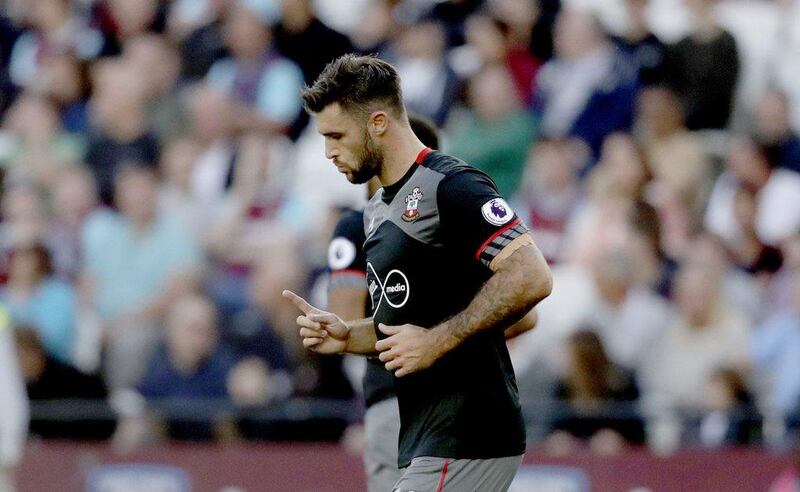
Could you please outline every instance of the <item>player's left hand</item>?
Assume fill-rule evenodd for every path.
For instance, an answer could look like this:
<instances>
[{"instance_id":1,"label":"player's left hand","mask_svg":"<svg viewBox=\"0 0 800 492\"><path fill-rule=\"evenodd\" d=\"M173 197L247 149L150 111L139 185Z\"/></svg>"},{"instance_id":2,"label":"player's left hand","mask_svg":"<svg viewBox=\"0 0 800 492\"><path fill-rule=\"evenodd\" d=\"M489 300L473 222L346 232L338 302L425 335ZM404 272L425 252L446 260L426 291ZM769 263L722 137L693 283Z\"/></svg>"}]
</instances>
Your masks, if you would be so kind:
<instances>
[{"instance_id":1,"label":"player's left hand","mask_svg":"<svg viewBox=\"0 0 800 492\"><path fill-rule=\"evenodd\" d=\"M408 324L397 326L388 326L381 323L378 327L380 331L389 337L377 342L375 348L379 353L379 359L384 363L387 370L394 373L396 377L401 377L430 367L440 356L441 352L435 339L435 333L430 330L417 326Z\"/></svg>"}]
</instances>

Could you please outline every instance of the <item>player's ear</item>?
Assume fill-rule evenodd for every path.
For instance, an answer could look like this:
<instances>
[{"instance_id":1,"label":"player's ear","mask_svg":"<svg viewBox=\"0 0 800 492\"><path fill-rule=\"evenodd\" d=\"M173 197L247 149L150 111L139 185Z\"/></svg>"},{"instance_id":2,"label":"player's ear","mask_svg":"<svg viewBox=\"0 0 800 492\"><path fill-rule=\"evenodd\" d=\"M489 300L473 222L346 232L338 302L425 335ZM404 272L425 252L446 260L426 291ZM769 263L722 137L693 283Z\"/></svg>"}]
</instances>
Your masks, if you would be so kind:
<instances>
[{"instance_id":1,"label":"player's ear","mask_svg":"<svg viewBox=\"0 0 800 492\"><path fill-rule=\"evenodd\" d=\"M383 136L387 131L389 122L387 114L383 111L376 111L371 114L368 123L368 127L371 134L375 136Z\"/></svg>"}]
</instances>

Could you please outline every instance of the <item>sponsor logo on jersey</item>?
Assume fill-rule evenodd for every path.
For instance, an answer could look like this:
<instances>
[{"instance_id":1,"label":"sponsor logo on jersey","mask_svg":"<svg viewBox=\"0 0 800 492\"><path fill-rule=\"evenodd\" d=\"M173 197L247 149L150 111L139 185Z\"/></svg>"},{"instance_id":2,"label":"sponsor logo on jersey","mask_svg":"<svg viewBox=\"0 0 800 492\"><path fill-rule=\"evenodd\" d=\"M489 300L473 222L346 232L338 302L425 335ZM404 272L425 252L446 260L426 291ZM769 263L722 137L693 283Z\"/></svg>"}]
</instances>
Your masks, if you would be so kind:
<instances>
[{"instance_id":1,"label":"sponsor logo on jersey","mask_svg":"<svg viewBox=\"0 0 800 492\"><path fill-rule=\"evenodd\" d=\"M410 294L410 285L407 277L402 271L395 269L388 272L382 281L371 263L367 263L367 273L369 280L369 291L373 312L377 313L379 309L384 302L391 307L397 309L402 308L408 301Z\"/></svg>"},{"instance_id":2,"label":"sponsor logo on jersey","mask_svg":"<svg viewBox=\"0 0 800 492\"><path fill-rule=\"evenodd\" d=\"M496 198L486 202L481 208L482 214L486 221L493 225L498 226L508 223L512 218L514 214L511 208L505 200L501 198Z\"/></svg>"},{"instance_id":3,"label":"sponsor logo on jersey","mask_svg":"<svg viewBox=\"0 0 800 492\"><path fill-rule=\"evenodd\" d=\"M419 213L418 209L420 200L424 197L419 187L415 187L410 194L405 197L406 209L402 215L402 219L407 222L413 222L419 217Z\"/></svg>"}]
</instances>

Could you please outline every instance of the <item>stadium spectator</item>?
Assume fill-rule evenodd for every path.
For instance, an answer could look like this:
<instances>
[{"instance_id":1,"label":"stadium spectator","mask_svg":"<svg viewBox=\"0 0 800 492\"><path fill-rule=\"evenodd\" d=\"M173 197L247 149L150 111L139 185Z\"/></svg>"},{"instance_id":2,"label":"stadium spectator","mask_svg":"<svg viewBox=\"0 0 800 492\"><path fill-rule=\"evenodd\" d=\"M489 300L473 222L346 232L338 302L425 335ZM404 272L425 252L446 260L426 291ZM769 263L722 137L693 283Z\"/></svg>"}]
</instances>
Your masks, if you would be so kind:
<instances>
[{"instance_id":1,"label":"stadium spectator","mask_svg":"<svg viewBox=\"0 0 800 492\"><path fill-rule=\"evenodd\" d=\"M800 270L795 270L791 278L793 282L787 289L792 296L792 305L773 314L757 325L750 337L750 356L761 386L767 412L787 417L800 410L800 358L796 356L800 351Z\"/></svg>"},{"instance_id":2,"label":"stadium spectator","mask_svg":"<svg viewBox=\"0 0 800 492\"><path fill-rule=\"evenodd\" d=\"M25 30L17 39L12 50L10 62L10 76L14 84L20 87L27 87L38 82L38 78L42 75L42 64L49 54L66 53L73 53L81 59L88 59L97 56L103 48L103 39L100 33L92 29L87 29L82 20L73 15L71 2L67 0L44 0L26 5L26 20L31 28Z\"/></svg>"},{"instance_id":3,"label":"stadium spectator","mask_svg":"<svg viewBox=\"0 0 800 492\"><path fill-rule=\"evenodd\" d=\"M526 35L521 37L507 22L512 19L502 19L497 16L475 15L468 19L466 26L466 37L468 44L474 48L481 61L482 66L495 64L504 65L508 70L514 81L518 96L524 106L528 107L532 102L536 74L541 66L541 62L528 51L527 46L530 37L531 25L524 31ZM521 2L522 5L533 5L529 2Z\"/></svg>"},{"instance_id":4,"label":"stadium spectator","mask_svg":"<svg viewBox=\"0 0 800 492\"><path fill-rule=\"evenodd\" d=\"M454 102L460 83L447 58L445 33L442 24L433 20L425 20L406 26L395 38L387 50L386 57L396 67L402 79L402 89L404 98L407 102L409 111L429 118L438 126L443 126Z\"/></svg>"},{"instance_id":5,"label":"stadium spectator","mask_svg":"<svg viewBox=\"0 0 800 492\"><path fill-rule=\"evenodd\" d=\"M229 375L236 363L234 355L226 347L219 345L218 320L216 310L209 300L192 294L178 298L170 307L166 315L164 345L156 351L138 388L140 393L147 399L153 401L173 399L173 403L202 399L228 399L230 395L227 387ZM213 437L212 423L200 419L199 423L178 419L169 424L169 433L172 437L182 439L209 439Z\"/></svg>"},{"instance_id":6,"label":"stadium spectator","mask_svg":"<svg viewBox=\"0 0 800 492\"><path fill-rule=\"evenodd\" d=\"M564 454L582 441L588 442L592 450L601 454L612 454L620 451L626 443L641 443L644 439L643 423L635 414L632 403L638 398L639 391L631 373L617 366L607 355L595 329L577 331L568 340L567 371L556 384L553 395L559 403L550 419L551 434L545 443L545 449L558 454Z\"/></svg>"},{"instance_id":7,"label":"stadium spectator","mask_svg":"<svg viewBox=\"0 0 800 492\"><path fill-rule=\"evenodd\" d=\"M637 67L623 55L617 52L597 19L587 12L575 10L564 10L559 15L554 35L555 57L543 66L537 77L537 93L534 99L534 106L541 119L542 133L546 136L556 138L569 136L581 139L591 150L594 156L598 155L605 137L613 132L628 130L633 122L634 99L637 86Z\"/></svg>"},{"instance_id":8,"label":"stadium spectator","mask_svg":"<svg viewBox=\"0 0 800 492\"><path fill-rule=\"evenodd\" d=\"M94 92L91 101L91 120L93 129L90 135L85 161L93 172L98 185L100 199L106 204L111 204L115 193L113 185L118 167L125 161L136 161L154 168L158 161L159 143L156 137L149 127L146 108L146 72L139 71L135 65L118 59L96 63L93 73Z\"/></svg>"},{"instance_id":9,"label":"stadium spectator","mask_svg":"<svg viewBox=\"0 0 800 492\"><path fill-rule=\"evenodd\" d=\"M281 19L275 30L275 45L280 52L293 61L301 68L306 84L311 84L321 72L329 61L354 50L349 38L329 27L316 16L312 0L279 0L281 7Z\"/></svg>"},{"instance_id":10,"label":"stadium spectator","mask_svg":"<svg viewBox=\"0 0 800 492\"><path fill-rule=\"evenodd\" d=\"M665 409L688 411L702 409L707 386L717 368L741 364L746 361L749 322L739 309L726 304L722 296L721 275L709 266L687 264L682 266L676 278L675 295L677 314L657 344L658 350L644 361L643 376L643 386L649 402Z\"/></svg>"},{"instance_id":11,"label":"stadium spectator","mask_svg":"<svg viewBox=\"0 0 800 492\"><path fill-rule=\"evenodd\" d=\"M181 63L181 77L190 81L197 81L203 78L214 63L225 55L225 43L223 29L223 17L230 5L230 2L180 0L173 3L168 12L166 20L167 33L170 39L176 43L180 53Z\"/></svg>"},{"instance_id":12,"label":"stadium spectator","mask_svg":"<svg viewBox=\"0 0 800 492\"><path fill-rule=\"evenodd\" d=\"M708 190L711 171L710 164L699 139L685 128L683 111L675 93L665 86L655 86L644 89L639 96L636 123L637 137L641 143L649 167L661 194L671 194L676 196L681 204L695 217L700 213Z\"/></svg>"},{"instance_id":13,"label":"stadium spectator","mask_svg":"<svg viewBox=\"0 0 800 492\"><path fill-rule=\"evenodd\" d=\"M0 245L2 249L3 261L7 263L7 257L14 248L30 246L45 240L47 223L47 213L42 195L39 190L29 185L15 183L7 178L0 208L3 220L0 224L2 232L0 236Z\"/></svg>"},{"instance_id":14,"label":"stadium spectator","mask_svg":"<svg viewBox=\"0 0 800 492\"><path fill-rule=\"evenodd\" d=\"M694 23L693 31L674 45L669 46L664 66L665 82L677 94L686 116L686 125L691 130L727 128L733 106L734 94L738 80L740 68L739 51L734 37L719 25L715 16L713 0L686 0L685 3L691 12Z\"/></svg>"},{"instance_id":15,"label":"stadium spectator","mask_svg":"<svg viewBox=\"0 0 800 492\"><path fill-rule=\"evenodd\" d=\"M0 414L0 490L13 492L15 488L15 470L22 456L27 436L29 414L28 401L18 361L13 332L9 316L0 305L0 398L4 403L4 410Z\"/></svg>"},{"instance_id":16,"label":"stadium spectator","mask_svg":"<svg viewBox=\"0 0 800 492\"><path fill-rule=\"evenodd\" d=\"M613 38L614 43L624 52L633 58L638 66L640 83L645 87L661 83L665 75L663 65L666 52L666 45L651 31L647 16L648 0L624 0L627 17L627 23L626 28L620 35Z\"/></svg>"},{"instance_id":17,"label":"stadium spectator","mask_svg":"<svg viewBox=\"0 0 800 492\"><path fill-rule=\"evenodd\" d=\"M183 293L194 288L201 266L202 254L196 241L178 220L160 211L157 206L157 177L151 169L133 164L122 166L115 180L117 212L105 212L94 215L84 224L82 235L82 248L85 254L84 275L87 287L92 294L91 303L104 322L107 343L106 372L107 383L111 389L135 384L141 376L149 354L154 350L159 336L156 325L170 305Z\"/></svg>"},{"instance_id":18,"label":"stadium spectator","mask_svg":"<svg viewBox=\"0 0 800 492\"><path fill-rule=\"evenodd\" d=\"M736 369L722 368L715 371L707 385L705 408L697 429L693 429L698 435L694 438L703 446L709 448L748 444L756 441L760 430L760 420L757 416L757 411L753 397L742 375Z\"/></svg>"},{"instance_id":19,"label":"stadium spectator","mask_svg":"<svg viewBox=\"0 0 800 492\"><path fill-rule=\"evenodd\" d=\"M48 355L35 329L19 324L14 331L17 350L28 396L32 402L55 400L86 399L103 400L107 395L102 379L95 375L84 374L70 365ZM105 439L110 436L114 423L106 421L87 419L79 422L49 421L36 421L31 424L30 433L42 438L81 439Z\"/></svg>"},{"instance_id":20,"label":"stadium spectator","mask_svg":"<svg viewBox=\"0 0 800 492\"><path fill-rule=\"evenodd\" d=\"M633 373L639 373L657 348L657 344L666 331L673 314L667 303L647 287L636 285L636 272L631 256L623 249L614 249L596 259L592 266L592 276L597 295L596 301L584 323L590 323L602 341L609 359L618 366Z\"/></svg>"},{"instance_id":21,"label":"stadium spectator","mask_svg":"<svg viewBox=\"0 0 800 492\"><path fill-rule=\"evenodd\" d=\"M3 126L9 143L0 159L6 164L8 177L30 180L39 185L47 186L52 185L58 170L66 165L77 163L83 156L85 140L80 136L63 132L56 107L45 98L27 92L17 99L7 113Z\"/></svg>"},{"instance_id":22,"label":"stadium spectator","mask_svg":"<svg viewBox=\"0 0 800 492\"><path fill-rule=\"evenodd\" d=\"M739 137L732 143L726 171L719 177L714 185L704 217L706 229L720 236L729 244L733 243L742 232L736 222L735 205L736 190L740 187L745 187L755 192L756 201L755 226L759 240L768 245L777 245L800 228L800 208L795 205L800 202L800 173L777 167L779 157L775 147L744 137Z\"/></svg>"},{"instance_id":23,"label":"stadium spectator","mask_svg":"<svg viewBox=\"0 0 800 492\"><path fill-rule=\"evenodd\" d=\"M769 90L761 99L756 107L754 118L754 133L758 139L776 147L780 148L780 165L789 169L800 172L800 138L792 128L789 114L791 107L787 94L779 90Z\"/></svg>"},{"instance_id":24,"label":"stadium spectator","mask_svg":"<svg viewBox=\"0 0 800 492\"><path fill-rule=\"evenodd\" d=\"M495 182L499 192L505 196L511 196L515 194L521 183L527 153L536 132L536 126L531 114L522 107L520 100L516 97L513 80L507 69L501 65L487 66L469 82L468 97L471 108L462 120L454 122L448 149L453 155L470 163L490 175Z\"/></svg>"},{"instance_id":25,"label":"stadium spectator","mask_svg":"<svg viewBox=\"0 0 800 492\"><path fill-rule=\"evenodd\" d=\"M123 56L137 71L148 75L144 81L144 90L147 103L148 127L152 129L160 143L173 138L185 130L186 122L186 116L178 88L178 79L180 72L180 61L179 54L165 38L152 34L143 34L127 41L124 47Z\"/></svg>"},{"instance_id":26,"label":"stadium spectator","mask_svg":"<svg viewBox=\"0 0 800 492\"><path fill-rule=\"evenodd\" d=\"M38 335L47 354L64 364L72 364L75 352L76 332L75 322L76 310L76 295L72 286L68 283L53 276L54 272L51 254L42 244L36 244L30 247L18 247L11 252L8 282L0 291L0 300L6 307L13 323L29 325Z\"/></svg>"},{"instance_id":27,"label":"stadium spectator","mask_svg":"<svg viewBox=\"0 0 800 492\"><path fill-rule=\"evenodd\" d=\"M83 166L71 166L61 170L56 176L51 191L52 214L48 223L45 243L52 255L53 267L57 277L73 282L77 280L80 270L82 258L81 241L81 232L83 224L94 211L99 202L95 180L90 170Z\"/></svg>"},{"instance_id":28,"label":"stadium spectator","mask_svg":"<svg viewBox=\"0 0 800 492\"><path fill-rule=\"evenodd\" d=\"M46 57L42 66L41 82L37 83L37 89L41 91L57 105L59 112L63 129L69 133L78 134L85 134L89 129L89 116L88 101L90 96L89 63L85 60L78 59L75 55L66 53L55 53Z\"/></svg>"},{"instance_id":29,"label":"stadium spectator","mask_svg":"<svg viewBox=\"0 0 800 492\"><path fill-rule=\"evenodd\" d=\"M516 198L519 205L516 209L525 219L525 223L531 227L534 240L550 264L554 264L562 260L566 225L583 193L578 178L581 159L579 150L570 141L543 139L535 144L529 151L522 185Z\"/></svg>"},{"instance_id":30,"label":"stadium spectator","mask_svg":"<svg viewBox=\"0 0 800 492\"><path fill-rule=\"evenodd\" d=\"M207 74L207 80L215 88L228 94L238 103L235 123L244 129L277 132L285 131L300 114L301 106L299 91L303 82L302 72L295 63L281 56L273 45L273 33L268 23L272 21L255 7L255 2L236 2L227 14L224 29L225 41L231 55L214 63Z\"/></svg>"},{"instance_id":31,"label":"stadium spectator","mask_svg":"<svg viewBox=\"0 0 800 492\"><path fill-rule=\"evenodd\" d=\"M734 197L734 213L740 232L736 242L730 245L733 260L738 266L751 275L770 274L774 273L780 269L782 261L782 256L779 248L765 244L759 239L756 229L756 217L757 209L756 194L750 189L741 187L736 190Z\"/></svg>"}]
</instances>

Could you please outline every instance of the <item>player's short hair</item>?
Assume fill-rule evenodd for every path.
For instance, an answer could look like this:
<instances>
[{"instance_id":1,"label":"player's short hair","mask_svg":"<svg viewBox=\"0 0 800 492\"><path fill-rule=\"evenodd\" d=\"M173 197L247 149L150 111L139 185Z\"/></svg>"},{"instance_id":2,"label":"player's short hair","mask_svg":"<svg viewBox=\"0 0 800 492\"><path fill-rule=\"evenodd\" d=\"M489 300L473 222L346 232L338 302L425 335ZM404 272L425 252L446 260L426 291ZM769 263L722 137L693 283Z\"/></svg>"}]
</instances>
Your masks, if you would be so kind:
<instances>
[{"instance_id":1,"label":"player's short hair","mask_svg":"<svg viewBox=\"0 0 800 492\"><path fill-rule=\"evenodd\" d=\"M390 64L372 55L364 56L346 54L330 62L312 85L301 90L304 107L308 113L318 113L331 104L339 103L346 112L363 116L377 110L388 110L394 117L402 117L405 113L400 85L400 78L395 68Z\"/></svg>"},{"instance_id":2,"label":"player's short hair","mask_svg":"<svg viewBox=\"0 0 800 492\"><path fill-rule=\"evenodd\" d=\"M429 119L419 115L413 114L409 114L408 118L411 129L420 141L429 148L436 149L440 149L439 135L439 131L435 124Z\"/></svg>"}]
</instances>

